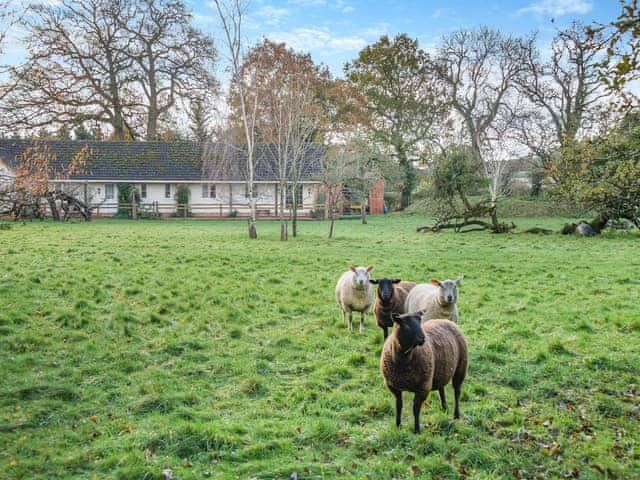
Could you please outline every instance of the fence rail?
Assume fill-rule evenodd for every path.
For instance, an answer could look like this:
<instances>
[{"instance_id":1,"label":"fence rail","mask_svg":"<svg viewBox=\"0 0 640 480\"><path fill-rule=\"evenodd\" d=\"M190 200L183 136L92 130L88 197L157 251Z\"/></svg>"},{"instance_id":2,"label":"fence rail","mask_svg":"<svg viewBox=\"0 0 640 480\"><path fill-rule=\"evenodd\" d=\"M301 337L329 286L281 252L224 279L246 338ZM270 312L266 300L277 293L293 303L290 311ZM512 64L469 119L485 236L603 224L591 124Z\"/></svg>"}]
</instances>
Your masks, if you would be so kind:
<instances>
[{"instance_id":1,"label":"fence rail","mask_svg":"<svg viewBox=\"0 0 640 480\"><path fill-rule=\"evenodd\" d=\"M224 217L247 216L249 211L249 206L245 203L240 204L226 203L213 204L207 203L191 203L185 204L152 202L136 204L128 203L98 204L93 207L95 216L114 214L116 212L125 212L133 216L164 216L187 217L195 215L202 216ZM258 216L267 217L277 217L280 213L280 207L276 208L273 203L257 203L256 208ZM313 205L306 204L298 206L298 211L301 216L308 216L310 211L317 211L319 207L324 209L324 205L317 204ZM292 209L288 206L283 210L288 216L292 214Z\"/></svg>"}]
</instances>

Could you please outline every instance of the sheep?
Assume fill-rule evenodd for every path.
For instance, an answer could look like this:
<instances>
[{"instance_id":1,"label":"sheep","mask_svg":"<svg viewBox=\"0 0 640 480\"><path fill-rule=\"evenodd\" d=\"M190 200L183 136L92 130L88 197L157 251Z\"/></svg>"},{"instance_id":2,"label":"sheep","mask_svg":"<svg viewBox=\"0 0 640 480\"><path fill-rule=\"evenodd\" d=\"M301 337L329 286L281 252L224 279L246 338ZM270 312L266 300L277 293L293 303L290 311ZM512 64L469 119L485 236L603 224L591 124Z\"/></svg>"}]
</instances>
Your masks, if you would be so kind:
<instances>
[{"instance_id":1,"label":"sheep","mask_svg":"<svg viewBox=\"0 0 640 480\"><path fill-rule=\"evenodd\" d=\"M458 311L456 303L458 298L458 286L463 277L460 276L454 280L445 280L441 282L433 278L430 284L425 283L416 285L410 292L405 303L405 312L409 312L424 311L422 318L425 321L437 318L446 318L458 324Z\"/></svg>"},{"instance_id":2,"label":"sheep","mask_svg":"<svg viewBox=\"0 0 640 480\"><path fill-rule=\"evenodd\" d=\"M352 318L352 311L360 312L360 333L364 333L364 317L374 303L374 294L373 287L370 283L370 273L374 267L356 267L352 265L349 270L343 273L337 283L335 292L337 301L342 311L343 320L346 320L346 315L348 312L348 325L349 331L353 331Z\"/></svg>"},{"instance_id":3,"label":"sheep","mask_svg":"<svg viewBox=\"0 0 640 480\"><path fill-rule=\"evenodd\" d=\"M414 392L413 412L414 416L414 433L420 433L419 417L422 404L432 390L438 390L442 408L446 411L447 407L444 387L451 381L453 385L455 402L454 419L460 419L459 403L462 384L466 375L468 363L468 348L464 335L454 322L444 319L435 319L422 323L421 312L403 314L392 314L393 324L392 332L385 342L380 359L380 368L386 386L396 398L396 426L400 427L402 408L402 391Z\"/></svg>"},{"instance_id":4,"label":"sheep","mask_svg":"<svg viewBox=\"0 0 640 480\"><path fill-rule=\"evenodd\" d=\"M388 328L393 327L393 322L390 316L394 313L405 313L405 301L408 294L416 284L411 282L407 282L396 279L383 278L369 281L372 283L378 285L377 294L374 307L374 313L377 325L383 330L384 340L388 337Z\"/></svg>"}]
</instances>

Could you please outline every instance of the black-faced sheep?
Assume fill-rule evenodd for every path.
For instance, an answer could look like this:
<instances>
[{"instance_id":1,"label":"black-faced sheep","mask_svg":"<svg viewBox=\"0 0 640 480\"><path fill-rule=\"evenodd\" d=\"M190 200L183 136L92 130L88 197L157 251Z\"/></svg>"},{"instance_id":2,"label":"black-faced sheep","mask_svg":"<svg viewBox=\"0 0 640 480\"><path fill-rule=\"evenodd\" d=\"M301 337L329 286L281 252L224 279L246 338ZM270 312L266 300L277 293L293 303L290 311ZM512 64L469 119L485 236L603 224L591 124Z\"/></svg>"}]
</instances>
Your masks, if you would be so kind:
<instances>
[{"instance_id":1,"label":"black-faced sheep","mask_svg":"<svg viewBox=\"0 0 640 480\"><path fill-rule=\"evenodd\" d=\"M405 312L412 312L423 311L422 317L423 321L440 318L441 319L448 319L458 324L458 309L456 304L458 297L458 286L463 277L460 276L454 280L448 280L440 281L432 279L430 284L425 283L416 285L410 292L405 303Z\"/></svg>"},{"instance_id":2,"label":"black-faced sheep","mask_svg":"<svg viewBox=\"0 0 640 480\"><path fill-rule=\"evenodd\" d=\"M348 313L348 325L349 331L353 331L352 320L352 311L360 312L360 333L364 333L364 319L365 315L370 309L374 302L374 289L370 282L370 273L374 267L357 267L351 266L349 270L343 273L336 285L336 299L341 309L344 321Z\"/></svg>"},{"instance_id":3,"label":"black-faced sheep","mask_svg":"<svg viewBox=\"0 0 640 480\"><path fill-rule=\"evenodd\" d=\"M402 281L399 279L382 278L382 279L371 280L371 283L378 285L376 298L374 308L374 313L377 325L383 330L384 339L388 338L388 328L393 327L392 313L400 314L405 313L405 303L407 296L416 284L411 282Z\"/></svg>"},{"instance_id":4,"label":"black-faced sheep","mask_svg":"<svg viewBox=\"0 0 640 480\"><path fill-rule=\"evenodd\" d=\"M466 340L458 327L450 320L436 319L422 323L420 312L401 315L393 314L394 327L391 334L386 340L381 354L380 367L385 384L396 398L396 425L400 427L402 407L402 391L414 392L413 410L414 418L414 433L420 433L419 415L422 405L432 390L438 390L443 410L447 408L444 387L451 381L453 385L455 403L454 418L460 418L459 402L462 384L465 378L468 364L468 352Z\"/></svg>"}]
</instances>

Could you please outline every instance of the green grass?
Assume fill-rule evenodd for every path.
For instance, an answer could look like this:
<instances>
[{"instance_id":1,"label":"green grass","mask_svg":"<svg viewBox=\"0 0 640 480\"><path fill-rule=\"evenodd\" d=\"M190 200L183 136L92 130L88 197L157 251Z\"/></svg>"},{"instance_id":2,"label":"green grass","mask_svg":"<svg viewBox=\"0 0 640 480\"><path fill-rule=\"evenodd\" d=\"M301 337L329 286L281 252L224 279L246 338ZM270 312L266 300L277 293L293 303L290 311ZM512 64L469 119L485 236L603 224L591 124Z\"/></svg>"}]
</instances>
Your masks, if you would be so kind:
<instances>
[{"instance_id":1,"label":"green grass","mask_svg":"<svg viewBox=\"0 0 640 480\"><path fill-rule=\"evenodd\" d=\"M414 228L427 222L416 217L377 218L364 227L355 221L338 222L334 241L326 240L326 222L303 222L300 237L281 244L276 222L260 222L258 241L245 240L246 222L151 222L99 221L88 224L31 223L0 232L0 479L79 478L160 479L168 467L176 478L288 478L296 471L299 478L477 478L639 478L640 277L639 234L615 233L596 238L470 233L416 234ZM382 334L369 316L364 335L346 332L332 293L337 277L350 264L375 264L375 274L419 281L465 274L459 302L461 324L470 345L470 368L463 390L461 421L440 410L436 394L422 412L423 433L414 436L408 400L400 430L394 426L392 395L385 389L378 368ZM537 224L558 229L566 219L518 219L521 228Z\"/></svg>"}]
</instances>

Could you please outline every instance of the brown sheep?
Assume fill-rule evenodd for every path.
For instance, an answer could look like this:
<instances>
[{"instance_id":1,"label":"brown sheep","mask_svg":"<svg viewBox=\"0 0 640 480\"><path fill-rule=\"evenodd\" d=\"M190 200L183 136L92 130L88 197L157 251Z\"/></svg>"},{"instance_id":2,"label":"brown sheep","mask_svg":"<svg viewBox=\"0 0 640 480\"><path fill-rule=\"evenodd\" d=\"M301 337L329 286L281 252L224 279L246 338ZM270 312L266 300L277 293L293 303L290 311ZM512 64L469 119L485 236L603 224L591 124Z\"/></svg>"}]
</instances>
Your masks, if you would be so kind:
<instances>
[{"instance_id":1,"label":"brown sheep","mask_svg":"<svg viewBox=\"0 0 640 480\"><path fill-rule=\"evenodd\" d=\"M400 427L402 406L402 391L414 392L413 412L414 416L414 433L420 433L419 415L422 405L432 390L438 390L443 410L447 408L444 387L452 380L455 401L454 418L460 418L459 402L462 384L466 375L468 360L467 344L463 334L456 324L448 320L438 319L422 323L421 312L400 315L394 314L392 318L394 323L392 332L385 342L381 355L380 367L385 383L396 399L396 425Z\"/></svg>"},{"instance_id":2,"label":"brown sheep","mask_svg":"<svg viewBox=\"0 0 640 480\"><path fill-rule=\"evenodd\" d=\"M405 313L405 303L407 296L411 290L416 284L411 282L402 281L399 279L392 279L384 278L382 279L370 280L370 283L378 285L374 309L374 313L376 320L378 326L383 330L384 340L388 337L388 328L393 326L392 314L396 313L400 314Z\"/></svg>"}]
</instances>

